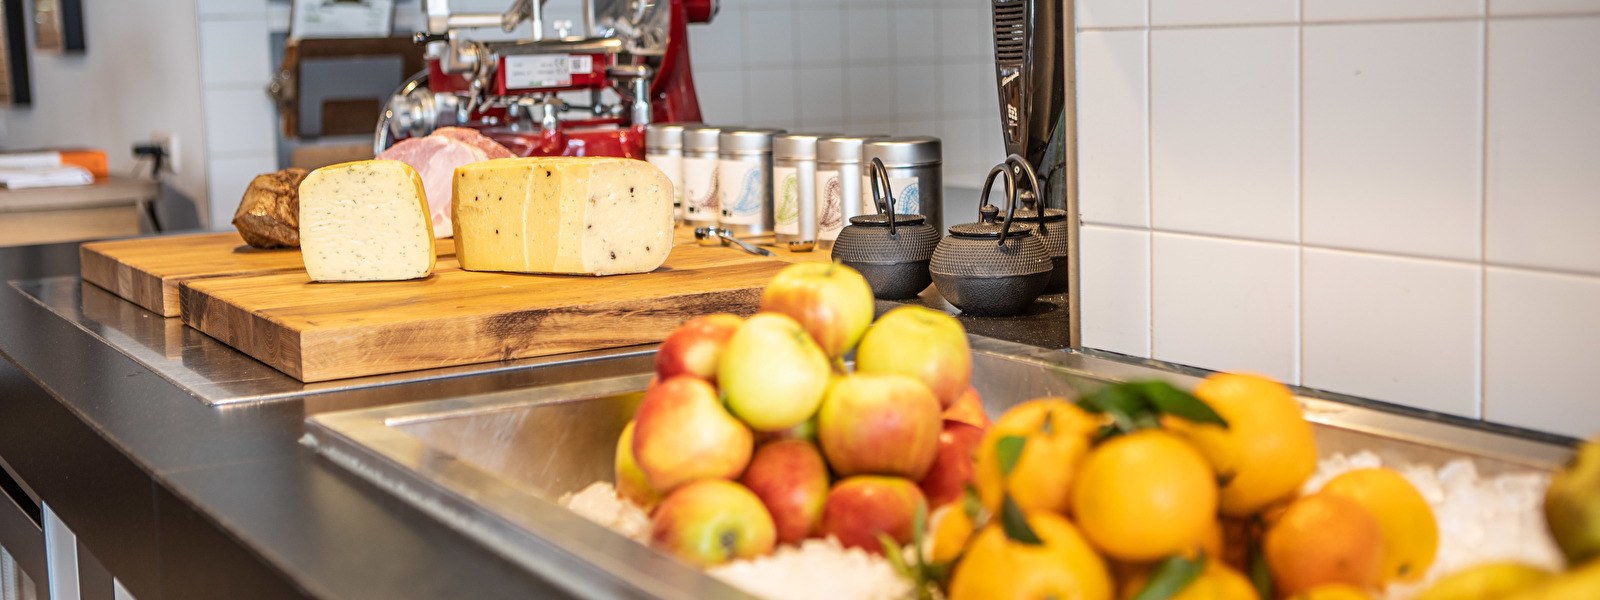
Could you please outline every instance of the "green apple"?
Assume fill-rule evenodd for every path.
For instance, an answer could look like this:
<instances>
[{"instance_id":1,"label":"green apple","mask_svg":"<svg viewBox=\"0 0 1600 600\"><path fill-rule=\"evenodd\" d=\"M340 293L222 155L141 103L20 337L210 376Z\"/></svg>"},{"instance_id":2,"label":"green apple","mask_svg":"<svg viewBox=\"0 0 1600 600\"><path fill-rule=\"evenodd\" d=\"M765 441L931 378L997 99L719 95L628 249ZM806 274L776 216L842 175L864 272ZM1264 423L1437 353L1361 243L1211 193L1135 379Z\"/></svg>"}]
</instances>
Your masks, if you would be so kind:
<instances>
[{"instance_id":1,"label":"green apple","mask_svg":"<svg viewBox=\"0 0 1600 600\"><path fill-rule=\"evenodd\" d=\"M614 463L614 479L616 490L619 496L647 510L654 506L662 497L650 484L648 478L633 457L633 434L636 421L629 421L618 438Z\"/></svg>"},{"instance_id":2,"label":"green apple","mask_svg":"<svg viewBox=\"0 0 1600 600\"><path fill-rule=\"evenodd\" d=\"M713 387L704 380L688 375L681 375L660 382L647 390L635 416L633 457L647 477L650 487L665 494L684 484L701 479L736 479L749 463L753 447L753 433L725 409Z\"/></svg>"},{"instance_id":3,"label":"green apple","mask_svg":"<svg viewBox=\"0 0 1600 600\"><path fill-rule=\"evenodd\" d=\"M726 480L708 479L690 483L669 494L656 508L651 519L651 544L690 564L700 567L710 567L730 561L764 555L771 552L776 542L776 532L773 520L758 497L740 484Z\"/></svg>"},{"instance_id":4,"label":"green apple","mask_svg":"<svg viewBox=\"0 0 1600 600\"><path fill-rule=\"evenodd\" d=\"M842 356L855 347L872 321L875 311L875 300L869 284L858 271L839 263L796 263L782 269L766 287L762 296L761 311L782 313L796 320L811 336L828 356L834 358Z\"/></svg>"},{"instance_id":5,"label":"green apple","mask_svg":"<svg viewBox=\"0 0 1600 600\"><path fill-rule=\"evenodd\" d=\"M818 439L825 456L835 472L843 476L863 474L895 475L919 480L927 474L937 454L943 419L938 401L922 382L904 375L860 372L839 378L829 389L818 414Z\"/></svg>"},{"instance_id":6,"label":"green apple","mask_svg":"<svg viewBox=\"0 0 1600 600\"><path fill-rule=\"evenodd\" d=\"M828 358L801 326L790 317L776 313L759 313L746 321L734 334L723 351L718 368L718 379L729 409L756 431L775 432L800 425L815 414L829 383L831 368Z\"/></svg>"},{"instance_id":7,"label":"green apple","mask_svg":"<svg viewBox=\"0 0 1600 600\"><path fill-rule=\"evenodd\" d=\"M846 548L858 548L881 555L882 547L877 535L886 534L902 545L912 542L917 510L926 510L926 500L916 484L904 478L879 476L854 476L836 483L827 498L819 533L824 537L836 537Z\"/></svg>"},{"instance_id":8,"label":"green apple","mask_svg":"<svg viewBox=\"0 0 1600 600\"><path fill-rule=\"evenodd\" d=\"M828 468L819 450L810 442L794 438L767 443L757 448L749 466L740 481L760 498L773 518L779 543L797 543L814 533L820 520L830 484Z\"/></svg>"},{"instance_id":9,"label":"green apple","mask_svg":"<svg viewBox=\"0 0 1600 600\"><path fill-rule=\"evenodd\" d=\"M863 336L856 355L856 370L865 373L898 373L919 379L929 387L945 408L952 406L968 390L972 368L972 358L964 329L955 318L943 312L919 306L902 306L885 313Z\"/></svg>"}]
</instances>

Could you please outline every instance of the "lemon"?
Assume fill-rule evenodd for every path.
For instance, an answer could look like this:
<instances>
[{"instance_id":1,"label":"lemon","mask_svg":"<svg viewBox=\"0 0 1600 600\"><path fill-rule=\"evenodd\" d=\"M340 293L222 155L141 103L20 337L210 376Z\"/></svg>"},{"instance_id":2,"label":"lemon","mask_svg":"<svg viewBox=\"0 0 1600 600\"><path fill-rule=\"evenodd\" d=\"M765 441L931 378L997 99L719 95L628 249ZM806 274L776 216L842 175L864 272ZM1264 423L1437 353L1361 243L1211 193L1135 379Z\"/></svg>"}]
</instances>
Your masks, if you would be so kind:
<instances>
[{"instance_id":1,"label":"lemon","mask_svg":"<svg viewBox=\"0 0 1600 600\"><path fill-rule=\"evenodd\" d=\"M1529 588L1550 578L1553 574L1544 569L1516 562L1492 562L1468 568L1442 578L1415 599L1418 600L1487 600L1498 599L1517 591Z\"/></svg>"}]
</instances>

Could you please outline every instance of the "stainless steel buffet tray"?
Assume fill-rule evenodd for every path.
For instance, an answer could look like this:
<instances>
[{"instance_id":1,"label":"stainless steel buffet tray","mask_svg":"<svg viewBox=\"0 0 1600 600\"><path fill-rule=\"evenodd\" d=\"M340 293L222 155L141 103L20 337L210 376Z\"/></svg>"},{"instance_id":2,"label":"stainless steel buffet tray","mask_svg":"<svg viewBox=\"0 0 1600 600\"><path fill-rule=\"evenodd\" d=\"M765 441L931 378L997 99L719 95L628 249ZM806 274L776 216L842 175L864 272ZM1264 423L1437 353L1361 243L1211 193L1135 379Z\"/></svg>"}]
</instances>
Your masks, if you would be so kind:
<instances>
[{"instance_id":1,"label":"stainless steel buffet tray","mask_svg":"<svg viewBox=\"0 0 1600 600\"><path fill-rule=\"evenodd\" d=\"M633 414L650 373L569 384L310 416L305 442L335 462L375 482L522 565L583 597L647 597L680 598L744 597L739 591L558 506L555 499L598 480L611 480L615 439ZM1482 474L1552 469L1571 456L1569 445L1513 435L1437 417L1401 414L1346 402L1299 396L1307 416L1315 425L1320 451L1325 455L1367 449L1388 461L1440 465L1453 458L1470 457ZM1073 390L1106 382L1161 378L1189 388L1197 377L1147 365L1073 352L1053 351L973 336L974 383L992 416L1020 401L1044 395L1076 395Z\"/></svg>"},{"instance_id":2,"label":"stainless steel buffet tray","mask_svg":"<svg viewBox=\"0 0 1600 600\"><path fill-rule=\"evenodd\" d=\"M608 358L649 354L655 345L628 347L423 370L305 384L186 325L178 318L163 318L74 275L40 279L12 281L10 285L19 293L178 386L210 406L283 400L330 392L507 371Z\"/></svg>"}]
</instances>

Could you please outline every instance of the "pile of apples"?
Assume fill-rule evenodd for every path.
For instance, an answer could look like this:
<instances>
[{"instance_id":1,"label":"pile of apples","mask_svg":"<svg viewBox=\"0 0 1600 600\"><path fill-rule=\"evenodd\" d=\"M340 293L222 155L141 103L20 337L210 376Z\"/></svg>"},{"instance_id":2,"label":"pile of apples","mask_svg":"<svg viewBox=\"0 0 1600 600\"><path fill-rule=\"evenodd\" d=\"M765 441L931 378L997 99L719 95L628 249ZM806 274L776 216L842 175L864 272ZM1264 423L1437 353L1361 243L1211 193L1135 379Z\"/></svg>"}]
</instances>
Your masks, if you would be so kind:
<instances>
[{"instance_id":1,"label":"pile of apples","mask_svg":"<svg viewBox=\"0 0 1600 600\"><path fill-rule=\"evenodd\" d=\"M881 535L906 545L927 507L959 498L973 475L972 453L987 426L980 399L969 384L972 362L964 328L948 314L917 306L896 307L874 323L875 304L869 285L859 273L841 264L800 264L785 267L765 288L759 313L747 319L726 313L700 317L684 323L663 342L656 359L656 376L618 442L614 476L619 495L651 513L651 545L699 567L768 554L779 544L793 544L811 537L836 537L844 546L882 552ZM844 360L854 352L855 369L848 369Z\"/></svg>"}]
</instances>

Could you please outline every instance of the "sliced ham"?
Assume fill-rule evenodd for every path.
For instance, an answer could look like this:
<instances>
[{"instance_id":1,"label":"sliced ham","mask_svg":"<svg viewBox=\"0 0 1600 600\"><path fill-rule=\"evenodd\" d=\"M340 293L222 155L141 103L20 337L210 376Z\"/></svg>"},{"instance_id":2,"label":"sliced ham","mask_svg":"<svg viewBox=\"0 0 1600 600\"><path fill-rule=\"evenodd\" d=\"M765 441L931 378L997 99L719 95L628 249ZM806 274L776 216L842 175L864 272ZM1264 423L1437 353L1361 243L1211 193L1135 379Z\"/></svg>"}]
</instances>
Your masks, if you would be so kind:
<instances>
[{"instance_id":1,"label":"sliced ham","mask_svg":"<svg viewBox=\"0 0 1600 600\"><path fill-rule=\"evenodd\" d=\"M378 159L402 161L414 168L422 176L435 238L447 238L453 235L451 211L452 199L452 178L456 167L495 158L506 158L516 156L503 146L472 129L455 127L440 128L426 137L404 139L379 154Z\"/></svg>"}]
</instances>

